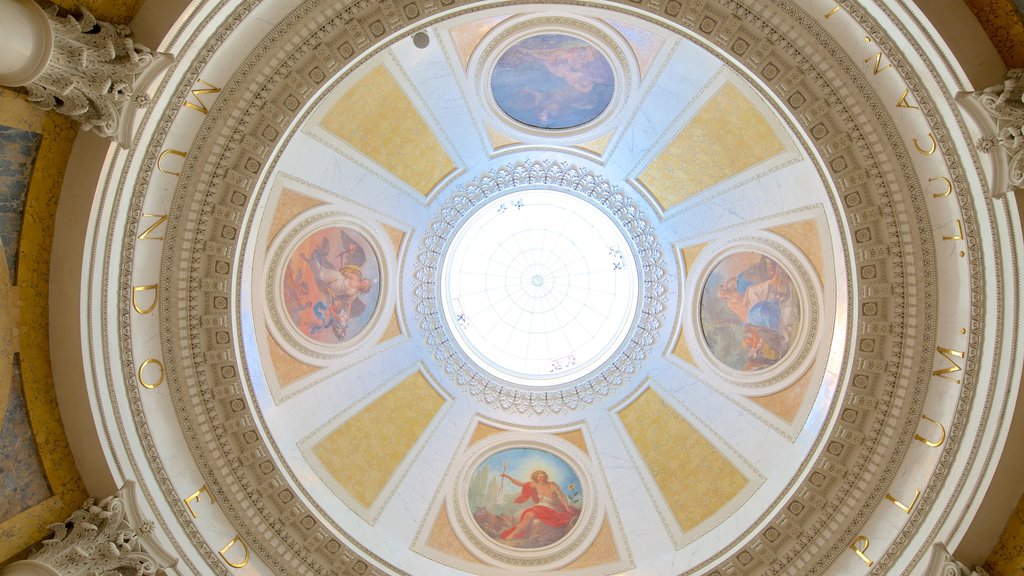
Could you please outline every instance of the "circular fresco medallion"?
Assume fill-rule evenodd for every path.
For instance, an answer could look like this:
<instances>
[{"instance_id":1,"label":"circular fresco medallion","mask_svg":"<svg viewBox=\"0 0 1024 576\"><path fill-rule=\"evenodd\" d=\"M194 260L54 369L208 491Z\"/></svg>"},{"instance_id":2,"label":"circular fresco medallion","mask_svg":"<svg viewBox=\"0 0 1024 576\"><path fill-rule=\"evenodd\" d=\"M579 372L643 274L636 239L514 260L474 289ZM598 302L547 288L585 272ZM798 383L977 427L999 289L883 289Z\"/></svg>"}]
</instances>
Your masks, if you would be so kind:
<instances>
[{"instance_id":1,"label":"circular fresco medallion","mask_svg":"<svg viewBox=\"0 0 1024 576\"><path fill-rule=\"evenodd\" d=\"M710 351L716 359L729 368L745 373L753 373L770 368L783 359L794 345L799 334L802 316L800 299L791 276L777 260L767 255L750 250L730 254L715 265L702 288L699 310L701 331Z\"/></svg>"},{"instance_id":2,"label":"circular fresco medallion","mask_svg":"<svg viewBox=\"0 0 1024 576\"><path fill-rule=\"evenodd\" d=\"M568 129L591 122L605 111L612 99L615 87L613 70L606 57L589 42L566 34L550 33L531 36L512 44L498 58L491 76L491 88L494 99L500 109L511 118L530 127L545 129Z\"/></svg>"},{"instance_id":3,"label":"circular fresco medallion","mask_svg":"<svg viewBox=\"0 0 1024 576\"><path fill-rule=\"evenodd\" d=\"M519 549L538 549L558 543L570 533L578 521L585 496L578 475L563 458L539 448L525 447L501 450L489 456L476 466L469 483L467 498L473 521L493 542Z\"/></svg>"},{"instance_id":4,"label":"circular fresco medallion","mask_svg":"<svg viewBox=\"0 0 1024 576\"><path fill-rule=\"evenodd\" d=\"M284 268L281 283L281 297L289 320L294 328L305 337L318 344L337 344L353 338L366 328L379 302L381 265L376 254L363 234L351 228L337 225L318 229L305 236L291 252Z\"/></svg>"},{"instance_id":5,"label":"circular fresco medallion","mask_svg":"<svg viewBox=\"0 0 1024 576\"><path fill-rule=\"evenodd\" d=\"M634 324L640 296L640 283L636 258L621 228L598 206L571 193L552 190L529 190L503 195L484 203L460 226L448 248L442 268L440 294L446 322L456 342L476 364L496 378L530 387L558 385L583 377L601 367L619 349Z\"/></svg>"}]
</instances>

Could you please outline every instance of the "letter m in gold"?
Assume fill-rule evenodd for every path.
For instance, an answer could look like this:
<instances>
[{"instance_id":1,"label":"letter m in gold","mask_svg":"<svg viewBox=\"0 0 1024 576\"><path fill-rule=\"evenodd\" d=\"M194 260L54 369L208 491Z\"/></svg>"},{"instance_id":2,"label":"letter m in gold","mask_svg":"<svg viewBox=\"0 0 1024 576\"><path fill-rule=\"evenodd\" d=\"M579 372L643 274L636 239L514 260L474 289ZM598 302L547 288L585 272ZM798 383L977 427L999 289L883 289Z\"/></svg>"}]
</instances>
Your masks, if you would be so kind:
<instances>
[{"instance_id":1,"label":"letter m in gold","mask_svg":"<svg viewBox=\"0 0 1024 576\"><path fill-rule=\"evenodd\" d=\"M946 379L958 385L960 384L960 380L949 375L956 372L960 372L963 368L953 358L963 359L965 355L964 352L954 350L938 346L936 351L945 358L949 364L949 366L935 370L932 375Z\"/></svg>"},{"instance_id":2,"label":"letter m in gold","mask_svg":"<svg viewBox=\"0 0 1024 576\"><path fill-rule=\"evenodd\" d=\"M190 108L198 111L204 114L208 114L209 110L203 101L201 96L219 93L221 89L201 79L197 79L197 84L191 90L193 97L198 104L194 103L187 97L182 107ZM206 87L199 87L200 84Z\"/></svg>"}]
</instances>

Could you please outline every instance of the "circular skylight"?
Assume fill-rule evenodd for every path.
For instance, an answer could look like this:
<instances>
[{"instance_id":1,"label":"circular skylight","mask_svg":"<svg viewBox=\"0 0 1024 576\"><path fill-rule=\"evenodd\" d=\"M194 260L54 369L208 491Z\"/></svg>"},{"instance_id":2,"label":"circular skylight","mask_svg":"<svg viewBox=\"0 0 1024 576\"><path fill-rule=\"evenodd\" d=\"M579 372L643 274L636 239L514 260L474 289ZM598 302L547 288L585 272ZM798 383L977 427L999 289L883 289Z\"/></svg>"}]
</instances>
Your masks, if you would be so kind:
<instances>
[{"instance_id":1,"label":"circular skylight","mask_svg":"<svg viewBox=\"0 0 1024 576\"><path fill-rule=\"evenodd\" d=\"M440 293L445 320L455 341L481 369L502 380L528 386L547 386L569 382L595 371L615 353L628 333L638 309L639 279L636 259L622 231L602 209L570 193L547 190L528 190L505 195L485 203L465 221L452 240L443 264Z\"/></svg>"}]
</instances>

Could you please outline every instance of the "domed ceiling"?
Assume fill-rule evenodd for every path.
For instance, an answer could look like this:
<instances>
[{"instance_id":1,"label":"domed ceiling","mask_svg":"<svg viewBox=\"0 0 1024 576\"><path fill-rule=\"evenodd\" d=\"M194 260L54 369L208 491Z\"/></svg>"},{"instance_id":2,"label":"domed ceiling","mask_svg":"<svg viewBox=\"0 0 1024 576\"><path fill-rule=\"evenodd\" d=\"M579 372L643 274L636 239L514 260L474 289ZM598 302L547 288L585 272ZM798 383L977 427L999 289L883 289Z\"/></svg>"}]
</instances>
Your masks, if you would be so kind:
<instances>
[{"instance_id":1,"label":"domed ceiling","mask_svg":"<svg viewBox=\"0 0 1024 576\"><path fill-rule=\"evenodd\" d=\"M992 448L982 437L1000 382L1016 368L995 343L1020 327L1000 322L1017 281L998 258L1002 208L982 210L985 166L967 144L965 119L948 94L957 74L930 64L938 48L910 44L894 13L833 4L683 2L535 4L388 1L339 6L311 2L202 5L182 20L167 42L180 59L145 120L141 145L111 161L108 207L100 215L89 273L95 280L91 341L112 384L98 395L105 427L121 436L122 473L140 478L188 573L441 574L854 574L909 570L920 562L977 478L949 474ZM979 376L982 345L994 362Z\"/></svg>"}]
</instances>

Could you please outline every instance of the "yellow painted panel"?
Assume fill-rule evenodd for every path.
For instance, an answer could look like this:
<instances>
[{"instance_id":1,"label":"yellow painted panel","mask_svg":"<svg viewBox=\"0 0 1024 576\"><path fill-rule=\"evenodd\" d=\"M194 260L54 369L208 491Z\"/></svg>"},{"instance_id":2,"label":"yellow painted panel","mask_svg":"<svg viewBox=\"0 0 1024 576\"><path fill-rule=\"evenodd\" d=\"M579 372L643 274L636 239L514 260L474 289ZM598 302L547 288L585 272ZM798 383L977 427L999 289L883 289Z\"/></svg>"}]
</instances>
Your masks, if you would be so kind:
<instances>
[{"instance_id":1,"label":"yellow painted panel","mask_svg":"<svg viewBox=\"0 0 1024 576\"><path fill-rule=\"evenodd\" d=\"M392 317L379 341L381 343L401 335L402 331L398 318L397 311L392 313Z\"/></svg>"},{"instance_id":2,"label":"yellow painted panel","mask_svg":"<svg viewBox=\"0 0 1024 576\"><path fill-rule=\"evenodd\" d=\"M488 126L485 127L493 150L497 150L504 147L522 143Z\"/></svg>"},{"instance_id":3,"label":"yellow painted panel","mask_svg":"<svg viewBox=\"0 0 1024 576\"><path fill-rule=\"evenodd\" d=\"M279 385L283 388L308 375L319 370L319 368L305 363L295 358L289 354L267 333L266 334L271 362L278 379Z\"/></svg>"},{"instance_id":4,"label":"yellow painted panel","mask_svg":"<svg viewBox=\"0 0 1024 576\"><path fill-rule=\"evenodd\" d=\"M591 152L600 156L603 155L611 140L614 132L610 132L604 136L588 142L580 144L577 147Z\"/></svg>"},{"instance_id":5,"label":"yellow painted panel","mask_svg":"<svg viewBox=\"0 0 1024 576\"><path fill-rule=\"evenodd\" d=\"M680 333L675 346L672 351L672 354L692 365L696 365L694 359L686 341L685 335Z\"/></svg>"},{"instance_id":6,"label":"yellow painted panel","mask_svg":"<svg viewBox=\"0 0 1024 576\"><path fill-rule=\"evenodd\" d=\"M728 179L784 151L784 146L760 111L732 83L725 83L701 108L689 122L643 171L638 179L652 194L664 210L668 210L712 186Z\"/></svg>"},{"instance_id":7,"label":"yellow painted panel","mask_svg":"<svg viewBox=\"0 0 1024 576\"><path fill-rule=\"evenodd\" d=\"M325 203L301 193L285 188L280 195L270 226L270 232L268 238L268 244L274 239L285 225L299 214L310 209Z\"/></svg>"},{"instance_id":8,"label":"yellow painted panel","mask_svg":"<svg viewBox=\"0 0 1024 576\"><path fill-rule=\"evenodd\" d=\"M692 268L694 263L699 255L707 245L707 243L704 243L692 246L687 246L681 250L685 269L688 273Z\"/></svg>"},{"instance_id":9,"label":"yellow painted panel","mask_svg":"<svg viewBox=\"0 0 1024 576\"><path fill-rule=\"evenodd\" d=\"M452 528L450 520L447 514L447 507L442 503L442 507L432 528L427 541L427 545L431 548L448 555L476 564L481 564L479 560L468 551L455 534Z\"/></svg>"},{"instance_id":10,"label":"yellow painted panel","mask_svg":"<svg viewBox=\"0 0 1024 576\"><path fill-rule=\"evenodd\" d=\"M770 230L786 238L795 244L805 255L811 263L817 273L819 278L823 277L824 264L819 230L816 221L811 219L801 221L775 227Z\"/></svg>"},{"instance_id":11,"label":"yellow painted panel","mask_svg":"<svg viewBox=\"0 0 1024 576\"><path fill-rule=\"evenodd\" d=\"M334 104L321 121L324 128L425 196L447 175L454 171L455 165L435 134L387 68L378 66L359 81Z\"/></svg>"},{"instance_id":12,"label":"yellow painted panel","mask_svg":"<svg viewBox=\"0 0 1024 576\"><path fill-rule=\"evenodd\" d=\"M788 387L776 393L760 397L752 397L751 400L788 422L792 424L798 416L800 408L810 388L811 374L809 370L800 378Z\"/></svg>"},{"instance_id":13,"label":"yellow painted panel","mask_svg":"<svg viewBox=\"0 0 1024 576\"><path fill-rule=\"evenodd\" d=\"M494 434L504 432L504 430L482 423L478 423L471 436L468 445L470 446L483 439Z\"/></svg>"},{"instance_id":14,"label":"yellow painted panel","mask_svg":"<svg viewBox=\"0 0 1024 576\"><path fill-rule=\"evenodd\" d=\"M628 406L619 412L619 416L632 440L680 527L686 532L693 529L720 509L741 492L749 481L719 450L652 389L648 388Z\"/></svg>"},{"instance_id":15,"label":"yellow painted panel","mask_svg":"<svg viewBox=\"0 0 1024 576\"><path fill-rule=\"evenodd\" d=\"M577 559L561 570L566 571L593 567L620 561L621 556L612 534L608 520L606 517L595 539L589 548Z\"/></svg>"},{"instance_id":16,"label":"yellow painted panel","mask_svg":"<svg viewBox=\"0 0 1024 576\"><path fill-rule=\"evenodd\" d=\"M585 453L590 454L583 434L581 430L577 429L566 432L555 434L559 437L573 444Z\"/></svg>"},{"instance_id":17,"label":"yellow painted panel","mask_svg":"<svg viewBox=\"0 0 1024 576\"><path fill-rule=\"evenodd\" d=\"M483 36L508 16L499 16L466 23L454 27L449 31L464 69L468 67L469 60L473 52Z\"/></svg>"},{"instance_id":18,"label":"yellow painted panel","mask_svg":"<svg viewBox=\"0 0 1024 576\"><path fill-rule=\"evenodd\" d=\"M370 507L444 403L443 399L429 384L422 372L418 371L375 400L327 435L313 447L313 452L336 482L366 508Z\"/></svg>"},{"instance_id":19,"label":"yellow painted panel","mask_svg":"<svg viewBox=\"0 0 1024 576\"><path fill-rule=\"evenodd\" d=\"M383 225L393 246L396 258L400 255L401 246L406 234L405 232L383 223Z\"/></svg>"}]
</instances>

